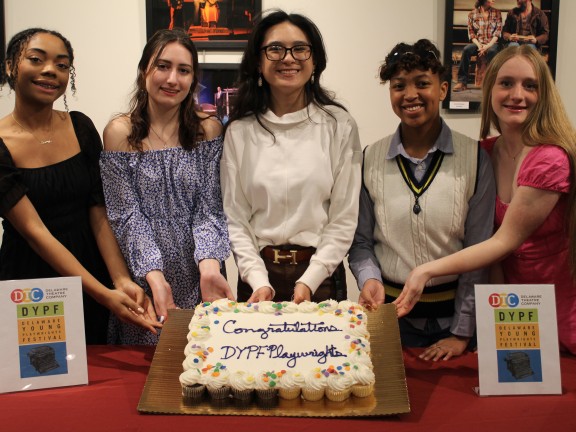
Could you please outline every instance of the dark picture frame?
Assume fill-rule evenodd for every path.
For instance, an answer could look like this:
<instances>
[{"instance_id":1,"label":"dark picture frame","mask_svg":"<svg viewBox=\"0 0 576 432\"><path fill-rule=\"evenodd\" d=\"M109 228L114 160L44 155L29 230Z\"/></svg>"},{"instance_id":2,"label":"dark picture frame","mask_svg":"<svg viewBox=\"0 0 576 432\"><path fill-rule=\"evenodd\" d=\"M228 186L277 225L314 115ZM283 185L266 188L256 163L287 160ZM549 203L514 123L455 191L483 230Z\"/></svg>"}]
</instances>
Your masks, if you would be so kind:
<instances>
[{"instance_id":1,"label":"dark picture frame","mask_svg":"<svg viewBox=\"0 0 576 432\"><path fill-rule=\"evenodd\" d=\"M478 112L480 107L482 98L481 91L481 83L484 65L478 65L475 56L471 61L468 75L467 90L459 92L454 92L454 87L458 81L457 77L463 48L469 43L467 21L468 15L474 8L476 0L446 0L444 59L444 64L450 68L450 84L447 96L442 106L451 113L465 113ZM556 67L559 14L559 8L560 0L533 0L533 4L544 12L548 18L549 28L549 38L547 43L537 47L546 60L552 74L555 78ZM508 12L517 6L516 0L499 0L493 6L501 11L503 28ZM499 41L499 49L504 48L507 43L501 37Z\"/></svg>"},{"instance_id":2,"label":"dark picture frame","mask_svg":"<svg viewBox=\"0 0 576 432\"><path fill-rule=\"evenodd\" d=\"M189 34L195 45L199 49L228 50L240 50L245 47L253 26L254 19L262 12L262 0L146 0L146 31L148 40L157 30L175 27L184 28Z\"/></svg>"},{"instance_id":3,"label":"dark picture frame","mask_svg":"<svg viewBox=\"0 0 576 432\"><path fill-rule=\"evenodd\" d=\"M196 93L196 101L202 111L217 116L223 124L227 123L232 105L233 106L237 92L235 85L237 79L239 63L199 63L199 84ZM218 86L221 90L221 100L218 96Z\"/></svg>"},{"instance_id":4,"label":"dark picture frame","mask_svg":"<svg viewBox=\"0 0 576 432\"><path fill-rule=\"evenodd\" d=\"M0 0L0 60L3 64L5 60L6 42L6 36L5 21L4 0Z\"/></svg>"}]
</instances>

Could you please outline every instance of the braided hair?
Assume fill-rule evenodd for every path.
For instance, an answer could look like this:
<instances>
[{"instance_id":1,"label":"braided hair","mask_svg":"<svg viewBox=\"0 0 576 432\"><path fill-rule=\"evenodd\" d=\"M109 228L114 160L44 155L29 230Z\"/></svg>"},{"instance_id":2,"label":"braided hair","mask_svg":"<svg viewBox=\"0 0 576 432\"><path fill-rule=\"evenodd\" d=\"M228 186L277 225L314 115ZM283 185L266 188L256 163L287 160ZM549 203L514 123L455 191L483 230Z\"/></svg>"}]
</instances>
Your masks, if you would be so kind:
<instances>
[{"instance_id":1,"label":"braided hair","mask_svg":"<svg viewBox=\"0 0 576 432\"><path fill-rule=\"evenodd\" d=\"M21 57L31 38L36 35L41 33L48 34L58 37L64 44L68 54L70 62L70 87L73 95L76 93L76 86L75 81L76 73L73 65L74 55L73 49L70 42L59 32L42 28L29 28L14 35L9 42L6 51L5 62L0 65L0 87L7 83L12 90L15 90L15 85L18 75L18 67Z\"/></svg>"}]
</instances>

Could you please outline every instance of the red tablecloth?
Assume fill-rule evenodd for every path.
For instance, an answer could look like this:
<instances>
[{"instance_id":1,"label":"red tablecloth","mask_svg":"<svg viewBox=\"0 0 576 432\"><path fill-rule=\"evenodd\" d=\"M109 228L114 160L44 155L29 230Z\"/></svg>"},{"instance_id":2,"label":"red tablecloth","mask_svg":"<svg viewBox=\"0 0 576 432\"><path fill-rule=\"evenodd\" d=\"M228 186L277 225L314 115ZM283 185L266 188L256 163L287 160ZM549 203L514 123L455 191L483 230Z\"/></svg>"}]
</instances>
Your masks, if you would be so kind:
<instances>
[{"instance_id":1,"label":"red tablecloth","mask_svg":"<svg viewBox=\"0 0 576 432\"><path fill-rule=\"evenodd\" d=\"M472 390L478 383L477 356L471 353L446 362L431 363L418 359L419 350L405 350L404 357L412 413L393 417L337 419L229 416L146 415L137 413L137 407L153 355L153 348L145 347L88 346L89 385L0 395L0 431L155 431L162 432L187 430L192 431L262 431L287 432L304 431L317 432L327 430L331 432L400 431L518 431L576 431L576 356L561 356L563 394L556 396L526 396L478 397Z\"/></svg>"}]
</instances>

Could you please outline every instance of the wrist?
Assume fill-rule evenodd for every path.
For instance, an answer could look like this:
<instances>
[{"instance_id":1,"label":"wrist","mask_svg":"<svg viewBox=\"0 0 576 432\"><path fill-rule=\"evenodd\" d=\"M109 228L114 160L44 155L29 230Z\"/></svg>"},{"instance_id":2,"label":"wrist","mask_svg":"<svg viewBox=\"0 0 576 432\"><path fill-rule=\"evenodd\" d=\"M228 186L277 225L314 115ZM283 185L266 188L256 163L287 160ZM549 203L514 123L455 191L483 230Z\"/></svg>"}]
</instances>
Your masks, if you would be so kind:
<instances>
[{"instance_id":1,"label":"wrist","mask_svg":"<svg viewBox=\"0 0 576 432\"><path fill-rule=\"evenodd\" d=\"M117 277L113 279L112 283L114 288L117 289L122 289L127 286L132 284L132 279L128 276L123 276L121 277Z\"/></svg>"},{"instance_id":2,"label":"wrist","mask_svg":"<svg viewBox=\"0 0 576 432\"><path fill-rule=\"evenodd\" d=\"M220 274L221 266L220 262L218 260L209 258L210 259L204 259L199 262L198 267L200 271L201 275Z\"/></svg>"}]
</instances>

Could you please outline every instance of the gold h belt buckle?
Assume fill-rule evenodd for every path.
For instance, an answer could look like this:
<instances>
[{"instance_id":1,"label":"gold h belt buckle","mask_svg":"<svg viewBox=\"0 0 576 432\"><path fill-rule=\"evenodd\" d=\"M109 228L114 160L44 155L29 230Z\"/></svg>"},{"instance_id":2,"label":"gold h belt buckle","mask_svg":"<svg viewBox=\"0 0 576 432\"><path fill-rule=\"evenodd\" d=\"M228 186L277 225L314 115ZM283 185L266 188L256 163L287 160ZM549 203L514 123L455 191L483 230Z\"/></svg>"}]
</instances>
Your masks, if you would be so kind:
<instances>
[{"instance_id":1,"label":"gold h belt buckle","mask_svg":"<svg viewBox=\"0 0 576 432\"><path fill-rule=\"evenodd\" d=\"M291 259L291 260L290 264L294 265L298 265L297 264L296 258L297 250L291 250L287 251L291 254L281 255L282 250L277 249L273 249L274 254L274 258L273 263L278 264L280 263L280 259L284 260L287 259Z\"/></svg>"}]
</instances>

